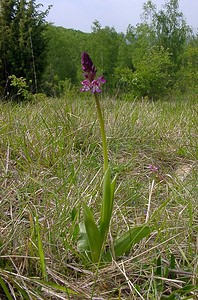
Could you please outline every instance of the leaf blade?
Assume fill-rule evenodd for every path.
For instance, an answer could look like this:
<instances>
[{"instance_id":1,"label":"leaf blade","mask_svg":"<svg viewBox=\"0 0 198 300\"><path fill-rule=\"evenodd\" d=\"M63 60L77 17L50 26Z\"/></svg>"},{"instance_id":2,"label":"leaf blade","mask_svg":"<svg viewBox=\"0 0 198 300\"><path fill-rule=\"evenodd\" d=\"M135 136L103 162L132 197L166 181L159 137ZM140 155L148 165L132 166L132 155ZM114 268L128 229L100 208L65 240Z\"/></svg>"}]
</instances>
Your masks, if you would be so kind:
<instances>
[{"instance_id":1,"label":"leaf blade","mask_svg":"<svg viewBox=\"0 0 198 300\"><path fill-rule=\"evenodd\" d=\"M145 225L140 225L142 226L137 226L131 229L130 229L122 235L115 241L114 246L114 251L115 257L118 257L123 255L132 248L132 246L136 244L151 233L151 229L149 226ZM104 259L105 260L110 261L112 257L111 254L110 250L108 250L103 257Z\"/></svg>"},{"instance_id":2,"label":"leaf blade","mask_svg":"<svg viewBox=\"0 0 198 300\"><path fill-rule=\"evenodd\" d=\"M138 226L131 229L122 235L116 242L114 246L115 255L118 256L120 256L129 251L131 247L139 242L148 235L150 234L151 230L149 226L141 225L143 226Z\"/></svg>"},{"instance_id":3,"label":"leaf blade","mask_svg":"<svg viewBox=\"0 0 198 300\"><path fill-rule=\"evenodd\" d=\"M90 248L92 261L95 263L99 261L100 258L103 241L102 240L101 234L94 220L92 212L86 204L85 203L83 207L84 221L85 226L88 242Z\"/></svg>"},{"instance_id":4,"label":"leaf blade","mask_svg":"<svg viewBox=\"0 0 198 300\"><path fill-rule=\"evenodd\" d=\"M104 242L109 229L109 226L111 219L113 207L114 194L115 186L115 177L111 184L111 176L110 169L108 168L104 176L103 189L103 195L101 211L100 224L100 230L103 241Z\"/></svg>"}]
</instances>

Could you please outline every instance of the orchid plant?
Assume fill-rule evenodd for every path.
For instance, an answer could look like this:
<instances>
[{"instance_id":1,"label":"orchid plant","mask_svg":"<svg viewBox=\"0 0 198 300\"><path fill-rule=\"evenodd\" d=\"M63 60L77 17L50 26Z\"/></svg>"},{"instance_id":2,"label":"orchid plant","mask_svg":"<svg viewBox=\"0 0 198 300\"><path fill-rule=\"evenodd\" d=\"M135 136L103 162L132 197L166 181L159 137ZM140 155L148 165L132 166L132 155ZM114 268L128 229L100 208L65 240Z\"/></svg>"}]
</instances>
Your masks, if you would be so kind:
<instances>
[{"instance_id":1,"label":"orchid plant","mask_svg":"<svg viewBox=\"0 0 198 300\"><path fill-rule=\"evenodd\" d=\"M100 263L100 261L108 261L122 255L131 249L131 247L149 234L150 230L149 226L145 225L133 227L126 232L114 242L110 249L106 250L107 237L109 232L112 215L114 200L114 196L116 176L112 181L108 157L107 140L105 130L104 119L102 113L98 93L99 95L102 91L101 87L106 81L103 76L96 78L97 70L87 52L83 52L81 58L83 74L85 80L81 82L83 86L80 91L84 92L88 91L92 93L95 99L96 107L99 121L102 140L103 156L104 161L103 166L104 175L103 180L103 192L100 215L99 224L97 224L91 210L86 203L83 203L83 222L81 222L79 226L80 232L80 237L78 243L78 249L87 259L94 263Z\"/></svg>"}]
</instances>

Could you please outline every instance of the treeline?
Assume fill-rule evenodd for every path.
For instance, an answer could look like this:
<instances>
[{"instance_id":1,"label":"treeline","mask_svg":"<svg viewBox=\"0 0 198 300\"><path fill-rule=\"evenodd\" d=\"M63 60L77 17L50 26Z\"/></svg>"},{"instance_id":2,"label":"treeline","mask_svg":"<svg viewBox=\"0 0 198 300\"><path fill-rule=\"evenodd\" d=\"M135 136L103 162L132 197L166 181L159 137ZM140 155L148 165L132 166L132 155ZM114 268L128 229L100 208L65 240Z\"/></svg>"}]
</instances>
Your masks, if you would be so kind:
<instances>
[{"instance_id":1,"label":"treeline","mask_svg":"<svg viewBox=\"0 0 198 300\"><path fill-rule=\"evenodd\" d=\"M85 33L71 29L67 29L47 24L45 19L49 10L41 12L39 6L33 1L17 0L0 0L1 6L0 18L1 26L0 46L1 58L0 64L1 74L0 80L2 97L18 95L25 97L31 93L41 92L51 96L59 96L69 88L76 86L79 88L82 77L80 56L82 51L88 51L98 69L98 74L103 74L107 81L105 88L105 93L129 93L134 97L144 96L153 97L158 97L173 90L183 92L189 89L198 90L198 35L187 25L184 15L179 11L179 0L170 0L166 2L162 9L158 10L152 1L148 1L144 4L140 23L134 27L129 25L125 33L117 33L113 27L102 27L98 21L93 22L91 33Z\"/></svg>"},{"instance_id":2,"label":"treeline","mask_svg":"<svg viewBox=\"0 0 198 300\"><path fill-rule=\"evenodd\" d=\"M35 0L28 1L22 0L0 0L0 93L3 98L8 98L16 96L23 96L24 92L31 93L37 93L39 89L39 85L46 65L45 62L45 52L48 46L48 42L43 32L46 31L47 25L45 18L49 10L43 12L39 11L40 5L37 5Z\"/></svg>"}]
</instances>

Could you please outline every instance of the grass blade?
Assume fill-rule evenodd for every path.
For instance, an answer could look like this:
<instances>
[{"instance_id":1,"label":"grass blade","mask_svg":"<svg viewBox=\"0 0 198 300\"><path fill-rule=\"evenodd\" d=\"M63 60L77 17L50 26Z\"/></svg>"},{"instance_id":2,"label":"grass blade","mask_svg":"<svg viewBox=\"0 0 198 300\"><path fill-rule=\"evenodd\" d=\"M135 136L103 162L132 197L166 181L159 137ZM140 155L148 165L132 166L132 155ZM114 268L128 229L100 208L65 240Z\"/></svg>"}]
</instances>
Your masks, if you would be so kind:
<instances>
[{"instance_id":1,"label":"grass blade","mask_svg":"<svg viewBox=\"0 0 198 300\"><path fill-rule=\"evenodd\" d=\"M42 280L36 280L36 282L41 284L46 287L49 287L55 290L60 292L64 292L68 294L75 295L79 294L78 293L72 290L72 289L65 286L62 286L56 283L48 281L49 282Z\"/></svg>"},{"instance_id":2,"label":"grass blade","mask_svg":"<svg viewBox=\"0 0 198 300\"><path fill-rule=\"evenodd\" d=\"M187 296L187 294L192 293L194 293L194 295L197 295L198 290L198 286L192 285L187 285L183 287L177 290L176 290L168 296L167 297L165 296L162 297L163 300L174 300L181 299L179 295L186 296L188 297L184 298L182 296L182 299L195 299L191 297L193 297L193 295L189 296L189 295Z\"/></svg>"},{"instance_id":3,"label":"grass blade","mask_svg":"<svg viewBox=\"0 0 198 300\"><path fill-rule=\"evenodd\" d=\"M46 280L47 280L47 273L46 268L45 257L44 253L43 246L40 234L40 228L38 220L38 216L36 214L35 219L35 229L37 240L38 248L38 252L40 260L41 271L43 279Z\"/></svg>"},{"instance_id":4,"label":"grass blade","mask_svg":"<svg viewBox=\"0 0 198 300\"><path fill-rule=\"evenodd\" d=\"M8 289L4 281L0 275L0 285L2 288L8 300L13 300L13 298Z\"/></svg>"}]
</instances>

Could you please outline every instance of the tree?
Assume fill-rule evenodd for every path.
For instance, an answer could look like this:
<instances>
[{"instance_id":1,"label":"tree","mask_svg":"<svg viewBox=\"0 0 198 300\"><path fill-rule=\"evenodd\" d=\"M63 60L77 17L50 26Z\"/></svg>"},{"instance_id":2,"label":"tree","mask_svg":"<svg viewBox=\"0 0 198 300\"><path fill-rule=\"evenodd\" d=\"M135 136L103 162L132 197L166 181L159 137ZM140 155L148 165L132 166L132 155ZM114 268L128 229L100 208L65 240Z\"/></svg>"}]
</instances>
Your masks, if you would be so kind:
<instances>
[{"instance_id":1,"label":"tree","mask_svg":"<svg viewBox=\"0 0 198 300\"><path fill-rule=\"evenodd\" d=\"M158 12L156 6L149 0L143 6L142 22L135 27L129 26L127 29L126 40L126 44L131 54L132 67L126 66L121 66L115 70L115 74L125 91L130 91L136 96L142 96L146 95L154 97L167 92L174 85L178 75L181 79L181 70L184 59L184 54L186 53L187 37L190 30L185 21L183 14L179 10L179 4L178 0L173 0L167 1L164 7ZM197 56L195 49L193 52L193 57ZM191 52L191 60L192 58L192 50ZM188 70L188 76L190 73Z\"/></svg>"},{"instance_id":2,"label":"tree","mask_svg":"<svg viewBox=\"0 0 198 300\"><path fill-rule=\"evenodd\" d=\"M198 90L198 34L196 34L189 37L188 42L183 55L182 57L181 68L179 72L178 73L178 79L177 86L182 92L190 90L193 91L197 92Z\"/></svg>"},{"instance_id":3,"label":"tree","mask_svg":"<svg viewBox=\"0 0 198 300\"><path fill-rule=\"evenodd\" d=\"M47 95L54 96L59 96L63 92L62 85L69 82L73 84L78 84L82 80L81 59L81 53L86 50L89 43L89 38L90 34L82 32L78 30L71 29L67 29L62 27L57 27L49 24L45 33L47 40L49 40L47 49L47 53L46 57L47 59L46 68L43 75L42 80L42 87L44 91Z\"/></svg>"},{"instance_id":4,"label":"tree","mask_svg":"<svg viewBox=\"0 0 198 300\"><path fill-rule=\"evenodd\" d=\"M119 81L121 85L125 90L125 92L130 92L135 97L145 96L152 97L157 97L167 92L169 85L170 77L168 71L170 67L171 62L170 61L169 53L161 47L154 46L146 51L139 60L135 60L134 66L135 70L127 68L115 68L115 75Z\"/></svg>"},{"instance_id":5,"label":"tree","mask_svg":"<svg viewBox=\"0 0 198 300\"><path fill-rule=\"evenodd\" d=\"M31 92L37 92L38 88L45 65L45 51L47 44L47 42L44 36L44 32L46 28L47 23L44 21L49 11L50 7L44 12L39 12L38 9L41 5L36 5L35 0L25 1L27 0L0 0L0 55L1 53L0 63L1 75L0 73L1 94L5 97L12 96L16 91L14 87L11 84L10 76L14 75L18 78L25 78Z\"/></svg>"},{"instance_id":6,"label":"tree","mask_svg":"<svg viewBox=\"0 0 198 300\"><path fill-rule=\"evenodd\" d=\"M0 72L1 70L0 75L1 93L2 92L6 93L8 89L8 78L9 70L11 67L11 61L13 58L12 47L13 49L14 43L12 36L11 27L13 19L15 15L14 5L14 1L13 0L3 1L1 0L0 5Z\"/></svg>"},{"instance_id":7,"label":"tree","mask_svg":"<svg viewBox=\"0 0 198 300\"><path fill-rule=\"evenodd\" d=\"M100 24L97 20L94 20L92 28L92 32L90 36L89 43L87 47L87 50L90 54L98 68L100 73L104 75L107 82L106 86L110 88L110 82L113 83L112 76L115 67L116 67L117 63L120 40L120 36L116 31L114 27L105 26L103 29Z\"/></svg>"},{"instance_id":8,"label":"tree","mask_svg":"<svg viewBox=\"0 0 198 300\"><path fill-rule=\"evenodd\" d=\"M143 13L147 15L149 6L151 8L150 13L152 17L152 21L150 23L156 35L156 45L160 46L169 51L171 55L171 59L174 65L173 71L180 69L181 59L184 52L187 36L190 30L189 26L187 26L183 13L179 11L179 0L170 0L165 2L164 8L157 12L155 7L150 0L147 3L148 5L144 7L147 8Z\"/></svg>"}]
</instances>

